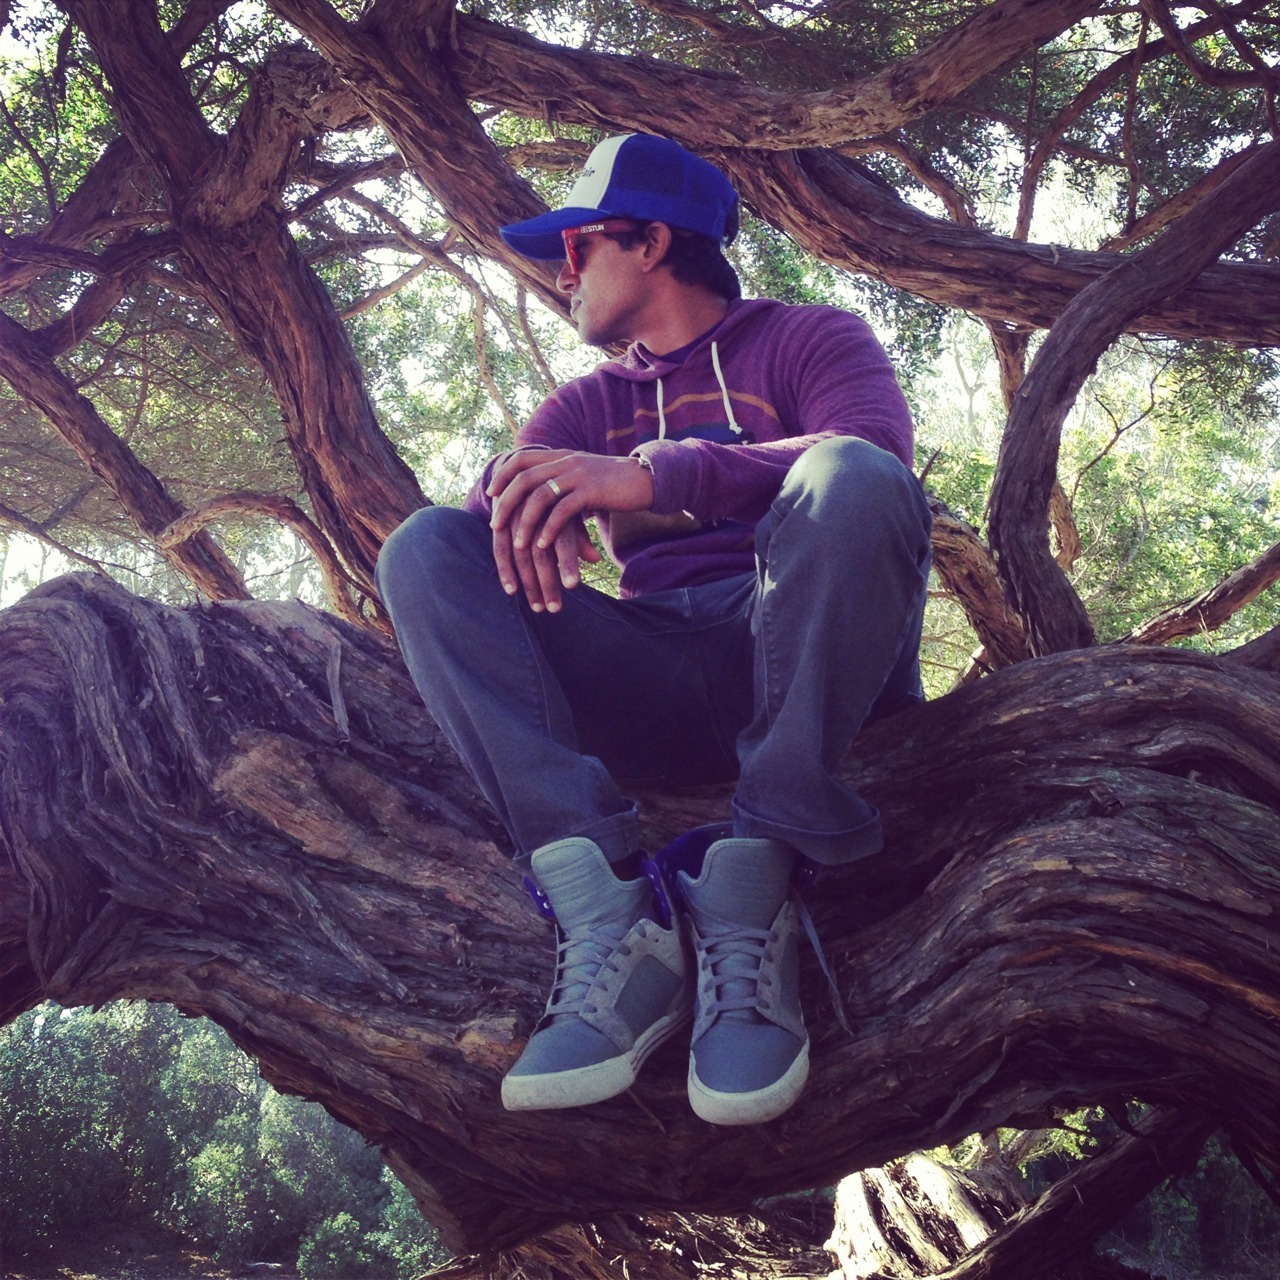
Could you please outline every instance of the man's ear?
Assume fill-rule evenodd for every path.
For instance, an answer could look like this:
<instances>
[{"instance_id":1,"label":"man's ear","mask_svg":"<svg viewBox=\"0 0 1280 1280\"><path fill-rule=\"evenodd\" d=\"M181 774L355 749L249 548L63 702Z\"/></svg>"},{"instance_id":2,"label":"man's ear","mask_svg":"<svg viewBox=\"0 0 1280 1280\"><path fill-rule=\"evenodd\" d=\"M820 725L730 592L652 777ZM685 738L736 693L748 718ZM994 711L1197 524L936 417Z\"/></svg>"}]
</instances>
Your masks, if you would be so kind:
<instances>
[{"instance_id":1,"label":"man's ear","mask_svg":"<svg viewBox=\"0 0 1280 1280\"><path fill-rule=\"evenodd\" d=\"M645 237L642 247L642 270L647 272L655 269L662 264L666 257L673 238L670 226L661 222L651 222L645 229Z\"/></svg>"}]
</instances>

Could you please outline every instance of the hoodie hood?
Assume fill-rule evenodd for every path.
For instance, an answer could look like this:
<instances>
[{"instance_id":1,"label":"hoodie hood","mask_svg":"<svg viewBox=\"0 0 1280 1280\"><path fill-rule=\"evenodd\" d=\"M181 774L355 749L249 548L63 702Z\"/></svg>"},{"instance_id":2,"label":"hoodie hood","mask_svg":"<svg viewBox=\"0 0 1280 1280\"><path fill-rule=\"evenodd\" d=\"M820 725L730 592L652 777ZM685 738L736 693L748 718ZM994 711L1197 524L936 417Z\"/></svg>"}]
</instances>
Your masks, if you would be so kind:
<instances>
[{"instance_id":1,"label":"hoodie hood","mask_svg":"<svg viewBox=\"0 0 1280 1280\"><path fill-rule=\"evenodd\" d=\"M737 300L730 301L728 311L720 323L697 340L682 361L673 362L651 352L640 342L633 343L621 357L604 362L598 367L599 371L633 382L646 382L669 376L679 369L691 367L701 361L712 362L712 345L727 350L733 345L741 329L767 312L786 305L771 299Z\"/></svg>"},{"instance_id":2,"label":"hoodie hood","mask_svg":"<svg viewBox=\"0 0 1280 1280\"><path fill-rule=\"evenodd\" d=\"M758 317L783 304L767 299L733 300L722 320L690 345L681 360L673 361L653 354L640 343L634 343L620 360L606 362L598 369L627 381L656 383L656 397L659 426L658 440L666 439L667 423L665 409L664 378L679 371L696 369L701 364L710 363L722 396L728 425L736 437L742 435L721 366L720 347L733 347L739 335Z\"/></svg>"}]
</instances>

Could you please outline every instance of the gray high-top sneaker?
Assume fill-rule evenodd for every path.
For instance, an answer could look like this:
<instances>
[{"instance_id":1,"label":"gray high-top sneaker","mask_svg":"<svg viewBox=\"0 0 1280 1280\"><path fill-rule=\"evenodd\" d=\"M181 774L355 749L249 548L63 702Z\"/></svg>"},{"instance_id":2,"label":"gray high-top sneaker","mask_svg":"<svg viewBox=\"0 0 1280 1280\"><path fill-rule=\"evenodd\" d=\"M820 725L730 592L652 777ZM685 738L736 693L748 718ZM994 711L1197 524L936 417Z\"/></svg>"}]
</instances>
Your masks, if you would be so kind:
<instances>
[{"instance_id":1,"label":"gray high-top sneaker","mask_svg":"<svg viewBox=\"0 0 1280 1280\"><path fill-rule=\"evenodd\" d=\"M616 877L598 846L588 839L570 838L544 847L531 855L532 872L557 921L560 941L554 985L545 1012L516 1063L502 1082L502 1104L510 1110L567 1108L602 1101L630 1088L645 1058L692 1016L692 984L677 921L666 927L650 917L656 902L652 883L645 877L625 882Z\"/></svg>"},{"instance_id":2,"label":"gray high-top sneaker","mask_svg":"<svg viewBox=\"0 0 1280 1280\"><path fill-rule=\"evenodd\" d=\"M688 1082L689 1099L696 1114L712 1123L726 1125L764 1122L781 1114L796 1101L809 1075L809 1039L803 1023L799 994L799 926L790 884L795 852L787 845L772 840L731 838L710 845L696 880L683 871L677 877L693 926L698 965L696 1007Z\"/></svg>"}]
</instances>

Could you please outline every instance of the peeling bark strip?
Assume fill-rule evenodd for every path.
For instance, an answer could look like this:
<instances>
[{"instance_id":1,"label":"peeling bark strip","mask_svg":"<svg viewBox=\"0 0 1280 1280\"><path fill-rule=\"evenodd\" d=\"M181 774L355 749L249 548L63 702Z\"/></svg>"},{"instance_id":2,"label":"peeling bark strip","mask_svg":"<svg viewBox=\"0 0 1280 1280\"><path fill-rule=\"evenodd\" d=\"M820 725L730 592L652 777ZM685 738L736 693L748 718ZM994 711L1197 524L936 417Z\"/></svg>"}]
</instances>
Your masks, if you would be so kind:
<instances>
[{"instance_id":1,"label":"peeling bark strip","mask_svg":"<svg viewBox=\"0 0 1280 1280\"><path fill-rule=\"evenodd\" d=\"M539 1012L552 941L519 889L492 818L418 704L395 652L375 636L299 605L229 604L177 611L140 600L96 578L50 583L0 618L0 1021L49 996L74 1005L130 995L167 1001L220 1022L278 1086L318 1099L377 1145L458 1249L500 1249L555 1225L628 1209L725 1211L999 1125L1044 1123L1053 1106L1136 1097L1201 1111L1272 1170L1280 1168L1280 870L1280 676L1189 653L1116 647L1024 663L864 733L848 775L882 808L892 842L880 857L826 880L813 903L855 1031L847 1037L828 1015L823 980L811 963L804 975L816 1042L814 1079L796 1110L766 1127L715 1131L688 1111L680 1047L663 1051L632 1096L556 1116L502 1112L496 1086ZM723 812L723 791L647 800L649 844Z\"/></svg>"}]
</instances>

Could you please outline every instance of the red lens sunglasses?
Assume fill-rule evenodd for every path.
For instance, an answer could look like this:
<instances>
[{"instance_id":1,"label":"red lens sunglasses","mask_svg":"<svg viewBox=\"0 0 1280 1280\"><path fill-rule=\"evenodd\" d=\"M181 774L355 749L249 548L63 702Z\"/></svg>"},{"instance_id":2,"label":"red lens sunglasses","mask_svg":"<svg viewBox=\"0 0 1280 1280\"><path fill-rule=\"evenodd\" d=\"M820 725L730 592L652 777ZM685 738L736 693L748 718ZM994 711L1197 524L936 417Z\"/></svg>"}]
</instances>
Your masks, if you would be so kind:
<instances>
[{"instance_id":1,"label":"red lens sunglasses","mask_svg":"<svg viewBox=\"0 0 1280 1280\"><path fill-rule=\"evenodd\" d=\"M588 236L600 233L616 233L635 229L638 224L632 219L614 218L567 229L562 232L566 260L570 271L574 274L579 274L584 264L582 249L583 243Z\"/></svg>"}]
</instances>

